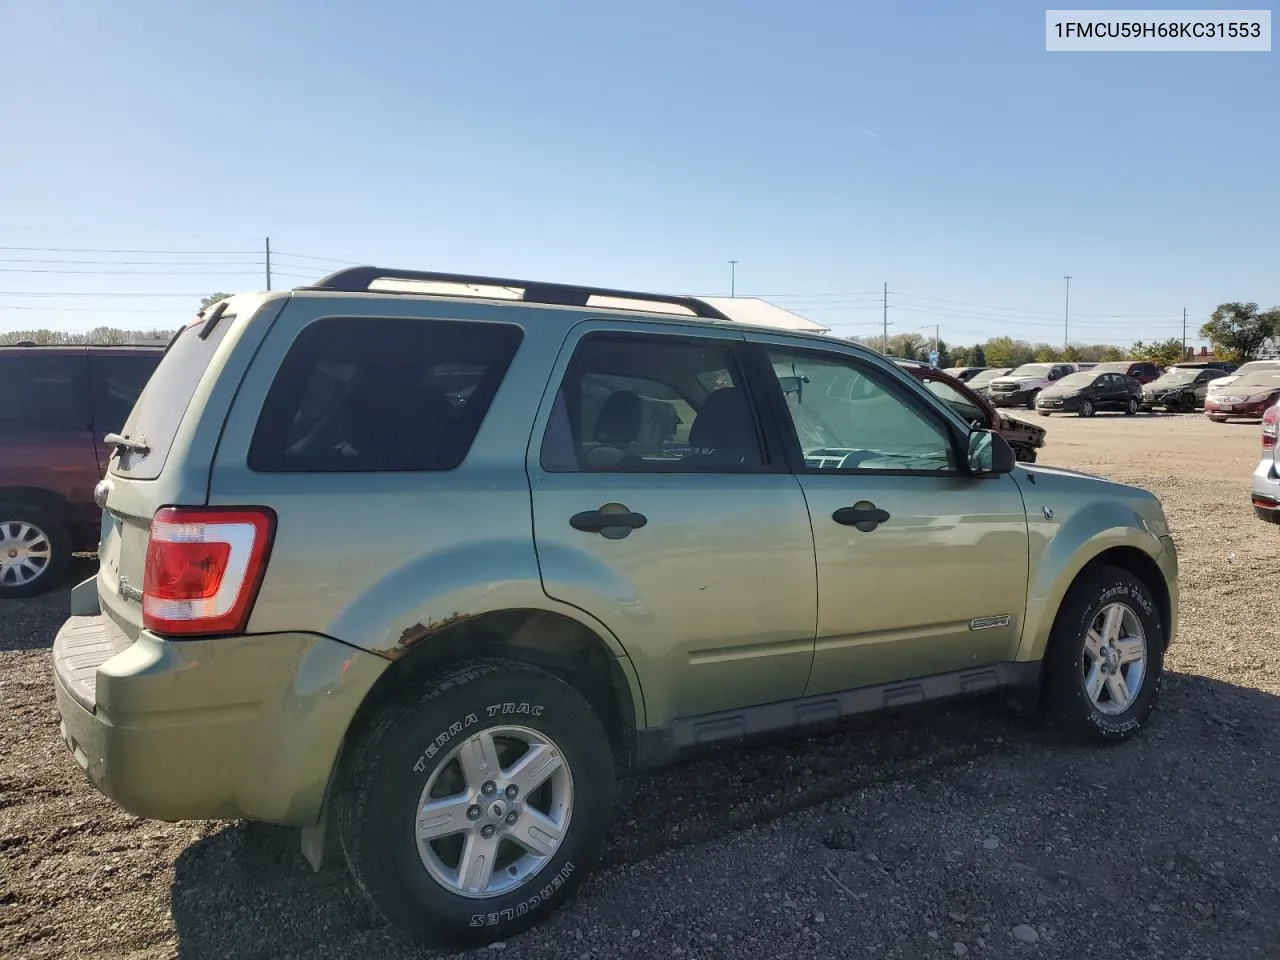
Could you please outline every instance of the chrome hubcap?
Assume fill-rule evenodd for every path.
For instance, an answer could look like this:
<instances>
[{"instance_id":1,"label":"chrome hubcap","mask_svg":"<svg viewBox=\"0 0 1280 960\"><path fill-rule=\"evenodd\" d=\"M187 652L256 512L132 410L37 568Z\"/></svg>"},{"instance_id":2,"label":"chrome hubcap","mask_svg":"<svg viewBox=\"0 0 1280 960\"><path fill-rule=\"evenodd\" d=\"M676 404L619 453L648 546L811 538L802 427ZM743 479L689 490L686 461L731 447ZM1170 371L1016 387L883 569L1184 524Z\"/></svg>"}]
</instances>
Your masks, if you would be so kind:
<instances>
[{"instance_id":1,"label":"chrome hubcap","mask_svg":"<svg viewBox=\"0 0 1280 960\"><path fill-rule=\"evenodd\" d=\"M472 899L499 896L529 881L553 857L563 841L572 814L573 784L570 770L558 746L543 734L523 726L489 728L468 738L443 758L428 780L418 803L415 834L420 859L432 878L455 893Z\"/></svg>"},{"instance_id":2,"label":"chrome hubcap","mask_svg":"<svg viewBox=\"0 0 1280 960\"><path fill-rule=\"evenodd\" d=\"M16 586L28 584L44 573L50 563L52 551L48 536L37 527L22 521L0 521L0 586Z\"/></svg>"},{"instance_id":3,"label":"chrome hubcap","mask_svg":"<svg viewBox=\"0 0 1280 960\"><path fill-rule=\"evenodd\" d=\"M1095 618L1086 635L1081 661L1082 681L1089 700L1099 712L1109 715L1117 715L1128 709L1140 693L1145 676L1146 658L1146 640L1142 624L1136 613L1127 605L1119 602L1106 605Z\"/></svg>"}]
</instances>

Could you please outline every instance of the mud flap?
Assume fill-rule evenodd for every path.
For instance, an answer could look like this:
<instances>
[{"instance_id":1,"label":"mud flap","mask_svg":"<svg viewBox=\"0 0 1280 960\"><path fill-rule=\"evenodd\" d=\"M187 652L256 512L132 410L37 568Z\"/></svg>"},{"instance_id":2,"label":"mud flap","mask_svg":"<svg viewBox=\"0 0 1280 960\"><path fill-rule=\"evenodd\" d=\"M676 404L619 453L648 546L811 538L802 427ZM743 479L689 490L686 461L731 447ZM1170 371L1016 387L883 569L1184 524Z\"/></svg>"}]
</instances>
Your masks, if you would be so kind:
<instances>
[{"instance_id":1,"label":"mud flap","mask_svg":"<svg viewBox=\"0 0 1280 960\"><path fill-rule=\"evenodd\" d=\"M317 823L301 827L301 852L312 868L314 872L320 872L325 864L333 856L333 851L327 849L329 810L329 804L326 799Z\"/></svg>"}]
</instances>

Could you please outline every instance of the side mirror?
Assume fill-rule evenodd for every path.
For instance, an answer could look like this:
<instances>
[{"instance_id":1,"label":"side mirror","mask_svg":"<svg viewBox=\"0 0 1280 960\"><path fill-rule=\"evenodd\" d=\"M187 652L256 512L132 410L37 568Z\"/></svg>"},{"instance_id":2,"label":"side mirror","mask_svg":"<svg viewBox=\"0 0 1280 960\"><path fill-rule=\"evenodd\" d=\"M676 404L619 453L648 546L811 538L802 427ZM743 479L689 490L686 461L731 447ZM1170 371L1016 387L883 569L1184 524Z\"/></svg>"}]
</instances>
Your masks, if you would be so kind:
<instances>
[{"instance_id":1,"label":"side mirror","mask_svg":"<svg viewBox=\"0 0 1280 960\"><path fill-rule=\"evenodd\" d=\"M970 474L976 476L991 476L1011 473L1016 465L1016 458L1012 449L1002 436L993 430L980 429L970 432L968 440L967 464Z\"/></svg>"}]
</instances>

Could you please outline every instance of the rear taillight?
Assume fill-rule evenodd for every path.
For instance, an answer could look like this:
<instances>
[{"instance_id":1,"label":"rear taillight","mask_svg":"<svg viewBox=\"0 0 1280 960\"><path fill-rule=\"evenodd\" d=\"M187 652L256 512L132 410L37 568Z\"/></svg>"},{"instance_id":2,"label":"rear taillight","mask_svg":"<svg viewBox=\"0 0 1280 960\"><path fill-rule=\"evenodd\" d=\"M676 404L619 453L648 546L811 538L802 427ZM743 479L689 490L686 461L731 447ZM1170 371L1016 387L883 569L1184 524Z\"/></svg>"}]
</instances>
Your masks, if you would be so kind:
<instances>
[{"instance_id":1,"label":"rear taillight","mask_svg":"<svg viewBox=\"0 0 1280 960\"><path fill-rule=\"evenodd\" d=\"M166 508L159 510L153 518L146 554L142 607L144 628L161 635L204 635L240 632L244 629L263 576L274 532L274 514L262 508Z\"/></svg>"},{"instance_id":2,"label":"rear taillight","mask_svg":"<svg viewBox=\"0 0 1280 960\"><path fill-rule=\"evenodd\" d=\"M1262 427L1262 446L1264 450L1275 448L1277 441L1277 429L1280 424L1280 406L1273 405L1264 412Z\"/></svg>"}]
</instances>

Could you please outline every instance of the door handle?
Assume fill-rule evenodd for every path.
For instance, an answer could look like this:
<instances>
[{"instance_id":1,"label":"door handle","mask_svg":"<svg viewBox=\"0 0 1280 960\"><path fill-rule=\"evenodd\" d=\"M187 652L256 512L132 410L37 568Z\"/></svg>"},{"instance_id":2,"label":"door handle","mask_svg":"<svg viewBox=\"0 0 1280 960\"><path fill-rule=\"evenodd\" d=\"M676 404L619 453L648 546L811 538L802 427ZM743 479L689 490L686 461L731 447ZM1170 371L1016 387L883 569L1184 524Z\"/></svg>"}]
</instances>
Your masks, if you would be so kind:
<instances>
[{"instance_id":1,"label":"door handle","mask_svg":"<svg viewBox=\"0 0 1280 960\"><path fill-rule=\"evenodd\" d=\"M585 511L573 515L569 522L574 529L589 533L598 533L609 539L619 539L628 535L632 530L641 528L647 524L647 517L631 510L623 504L608 503L596 510Z\"/></svg>"},{"instance_id":2,"label":"door handle","mask_svg":"<svg viewBox=\"0 0 1280 960\"><path fill-rule=\"evenodd\" d=\"M831 515L834 521L843 525L851 526L863 532L871 532L879 525L890 519L890 514L886 511L877 507L869 501L859 501L852 506L839 508Z\"/></svg>"}]
</instances>

